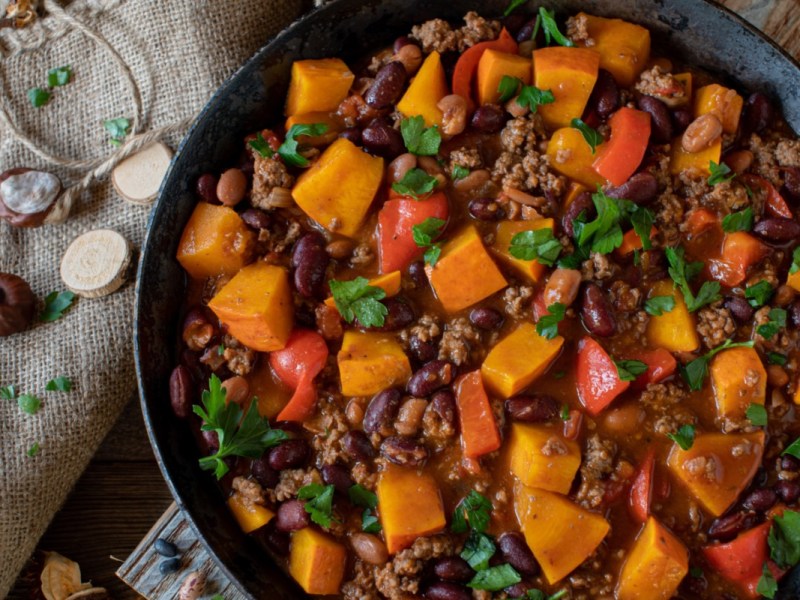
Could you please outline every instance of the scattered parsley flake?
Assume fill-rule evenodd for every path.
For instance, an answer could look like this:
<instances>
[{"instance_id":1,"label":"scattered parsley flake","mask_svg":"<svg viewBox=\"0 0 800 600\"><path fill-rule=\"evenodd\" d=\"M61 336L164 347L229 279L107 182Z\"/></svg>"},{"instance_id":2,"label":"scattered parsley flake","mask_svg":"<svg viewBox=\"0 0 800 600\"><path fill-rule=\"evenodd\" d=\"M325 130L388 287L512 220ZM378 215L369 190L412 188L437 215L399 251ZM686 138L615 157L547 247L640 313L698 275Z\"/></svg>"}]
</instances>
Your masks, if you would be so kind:
<instances>
[{"instance_id":1,"label":"scattered parsley flake","mask_svg":"<svg viewBox=\"0 0 800 600\"><path fill-rule=\"evenodd\" d=\"M800 438L798 438L787 447L780 455L788 454L796 458L800 459Z\"/></svg>"},{"instance_id":2,"label":"scattered parsley flake","mask_svg":"<svg viewBox=\"0 0 800 600\"><path fill-rule=\"evenodd\" d=\"M16 399L17 395L17 391L15 385L10 385L8 386L0 387L0 399L8 400L12 400Z\"/></svg>"},{"instance_id":3,"label":"scattered parsley flake","mask_svg":"<svg viewBox=\"0 0 800 600\"><path fill-rule=\"evenodd\" d=\"M405 146L409 152L418 156L434 156L438 153L441 142L441 136L437 125L426 128L424 118L420 115L401 120L400 128Z\"/></svg>"},{"instance_id":4,"label":"scattered parsley flake","mask_svg":"<svg viewBox=\"0 0 800 600\"><path fill-rule=\"evenodd\" d=\"M72 381L67 377L59 376L55 378L50 380L46 385L46 391L57 391L66 393L71 391L72 387Z\"/></svg>"},{"instance_id":5,"label":"scattered parsley flake","mask_svg":"<svg viewBox=\"0 0 800 600\"><path fill-rule=\"evenodd\" d=\"M437 179L427 173L422 169L416 167L409 170L400 181L392 184L392 189L399 194L411 197L418 200L420 196L429 194L434 190L437 184Z\"/></svg>"},{"instance_id":6,"label":"scattered parsley flake","mask_svg":"<svg viewBox=\"0 0 800 600\"><path fill-rule=\"evenodd\" d=\"M751 286L747 286L745 290L745 297L750 305L755 308L759 308L768 303L774 291L772 286L767 280L762 280Z\"/></svg>"},{"instance_id":7,"label":"scattered parsley flake","mask_svg":"<svg viewBox=\"0 0 800 600\"><path fill-rule=\"evenodd\" d=\"M563 248L561 244L554 236L552 227L531 230L519 232L513 236L508 251L515 258L523 260L536 260L541 264L547 266L552 266L558 258Z\"/></svg>"},{"instance_id":8,"label":"scattered parsley flake","mask_svg":"<svg viewBox=\"0 0 800 600\"><path fill-rule=\"evenodd\" d=\"M471 490L457 505L454 511L451 526L451 530L455 533L465 533L469 528L481 534L488 528L492 506L491 502L475 490Z\"/></svg>"},{"instance_id":9,"label":"scattered parsley flake","mask_svg":"<svg viewBox=\"0 0 800 600\"><path fill-rule=\"evenodd\" d=\"M786 326L787 312L785 309L777 308L772 308L769 312L769 320L767 323L757 326L756 333L766 339L772 338L776 333Z\"/></svg>"},{"instance_id":10,"label":"scattered parsley flake","mask_svg":"<svg viewBox=\"0 0 800 600\"><path fill-rule=\"evenodd\" d=\"M599 132L588 125L585 122L578 118L573 118L571 121L571 127L577 129L582 135L584 139L591 148L592 155L596 153L596 147L604 141L603 137Z\"/></svg>"},{"instance_id":11,"label":"scattered parsley flake","mask_svg":"<svg viewBox=\"0 0 800 600\"><path fill-rule=\"evenodd\" d=\"M286 134L285 140L280 146L278 150L278 154L287 165L289 165L303 168L309 166L309 160L300 154L300 147L297 138L303 135L311 137L315 137L325 134L329 128L327 124L323 123L314 123L312 124L298 124L292 125Z\"/></svg>"},{"instance_id":12,"label":"scattered parsley flake","mask_svg":"<svg viewBox=\"0 0 800 600\"><path fill-rule=\"evenodd\" d=\"M106 120L102 124L111 137L110 143L115 146L119 146L124 139L128 134L131 125L129 119L123 117L119 118Z\"/></svg>"},{"instance_id":13,"label":"scattered parsley flake","mask_svg":"<svg viewBox=\"0 0 800 600\"><path fill-rule=\"evenodd\" d=\"M523 85L518 97L516 103L523 107L528 107L532 113L536 113L539 106L555 102L555 98L551 90L543 90L536 87Z\"/></svg>"},{"instance_id":14,"label":"scattered parsley flake","mask_svg":"<svg viewBox=\"0 0 800 600\"><path fill-rule=\"evenodd\" d=\"M757 583L756 593L770 599L774 598L778 590L777 582L771 572L767 563L765 562L762 567L762 574Z\"/></svg>"},{"instance_id":15,"label":"scattered parsley flake","mask_svg":"<svg viewBox=\"0 0 800 600\"><path fill-rule=\"evenodd\" d=\"M67 65L61 67L55 68L48 71L48 86L51 88L59 87L67 85L70 81L72 76L72 71L71 66Z\"/></svg>"},{"instance_id":16,"label":"scattered parsley flake","mask_svg":"<svg viewBox=\"0 0 800 600\"><path fill-rule=\"evenodd\" d=\"M692 391L698 391L702 389L703 383L708 373L708 365L713 357L718 353L724 350L737 347L747 347L752 348L755 342L751 341L735 343L728 339L722 345L718 346L707 353L691 361L684 366L679 364L679 370Z\"/></svg>"},{"instance_id":17,"label":"scattered parsley flake","mask_svg":"<svg viewBox=\"0 0 800 600\"><path fill-rule=\"evenodd\" d=\"M740 211L726 215L722 220L722 229L727 233L742 231L748 232L752 230L754 222L754 213L752 207L748 207Z\"/></svg>"},{"instance_id":18,"label":"scattered parsley flake","mask_svg":"<svg viewBox=\"0 0 800 600\"><path fill-rule=\"evenodd\" d=\"M38 442L34 442L31 446L27 451L26 453L28 457L34 457L39 454L41 447L40 449L40 445Z\"/></svg>"},{"instance_id":19,"label":"scattered parsley flake","mask_svg":"<svg viewBox=\"0 0 800 600\"><path fill-rule=\"evenodd\" d=\"M660 316L671 311L675 308L676 304L675 300L673 296L655 296L646 300L644 305L645 311L648 315L655 316Z\"/></svg>"},{"instance_id":20,"label":"scattered parsley flake","mask_svg":"<svg viewBox=\"0 0 800 600\"><path fill-rule=\"evenodd\" d=\"M552 375L554 379L561 379L565 377L566 375L566 371L564 370L555 371Z\"/></svg>"},{"instance_id":21,"label":"scattered parsley flake","mask_svg":"<svg viewBox=\"0 0 800 600\"><path fill-rule=\"evenodd\" d=\"M66 310L71 306L76 295L70 291L59 292L55 291L46 296L45 301L45 308L38 318L44 322L51 322L56 320L61 317Z\"/></svg>"},{"instance_id":22,"label":"scattered parsley flake","mask_svg":"<svg viewBox=\"0 0 800 600\"><path fill-rule=\"evenodd\" d=\"M220 343L217 348L217 355L219 356L223 356L226 348L225 349L225 345L222 343Z\"/></svg>"},{"instance_id":23,"label":"scattered parsley flake","mask_svg":"<svg viewBox=\"0 0 800 600\"><path fill-rule=\"evenodd\" d=\"M369 509L365 509L362 514L362 531L368 533L379 533L382 529L381 523L376 515Z\"/></svg>"},{"instance_id":24,"label":"scattered parsley flake","mask_svg":"<svg viewBox=\"0 0 800 600\"><path fill-rule=\"evenodd\" d=\"M548 314L543 316L536 322L536 329L537 333L549 340L554 339L558 334L558 325L565 317L566 307L563 303L557 302L547 307Z\"/></svg>"},{"instance_id":25,"label":"scattered parsley flake","mask_svg":"<svg viewBox=\"0 0 800 600\"><path fill-rule=\"evenodd\" d=\"M766 409L764 405L753 403L751 403L746 410L746 416L752 425L761 427L762 426L766 426L768 422L768 417Z\"/></svg>"},{"instance_id":26,"label":"scattered parsley flake","mask_svg":"<svg viewBox=\"0 0 800 600\"><path fill-rule=\"evenodd\" d=\"M635 360L621 360L617 361L614 361L620 381L633 381L640 375L646 372L648 368L647 364L641 361Z\"/></svg>"},{"instance_id":27,"label":"scattered parsley flake","mask_svg":"<svg viewBox=\"0 0 800 600\"><path fill-rule=\"evenodd\" d=\"M451 177L453 181L457 181L463 179L469 175L471 171L467 167L457 164L453 166L452 173Z\"/></svg>"},{"instance_id":28,"label":"scattered parsley flake","mask_svg":"<svg viewBox=\"0 0 800 600\"><path fill-rule=\"evenodd\" d=\"M352 503L363 508L374 509L377 507L378 503L377 495L368 489L359 484L355 484L348 489L348 496Z\"/></svg>"},{"instance_id":29,"label":"scattered parsley flake","mask_svg":"<svg viewBox=\"0 0 800 600\"><path fill-rule=\"evenodd\" d=\"M559 31L558 26L555 20L554 11L549 11L543 7L540 6L538 15L541 19L541 26L545 36L546 45L551 45L551 38L557 43L562 46L571 47L575 46L574 42L573 42Z\"/></svg>"},{"instance_id":30,"label":"scattered parsley flake","mask_svg":"<svg viewBox=\"0 0 800 600\"><path fill-rule=\"evenodd\" d=\"M42 107L49 101L51 97L51 93L47 90L42 88L30 88L27 93L28 98L33 107L38 108Z\"/></svg>"},{"instance_id":31,"label":"scattered parsley flake","mask_svg":"<svg viewBox=\"0 0 800 600\"><path fill-rule=\"evenodd\" d=\"M424 261L432 267L437 263L441 253L441 245L435 242L435 241L441 234L446 222L445 220L433 217L428 217L422 223L412 226L412 233L413 239L417 246L426 249L424 255Z\"/></svg>"},{"instance_id":32,"label":"scattered parsley flake","mask_svg":"<svg viewBox=\"0 0 800 600\"><path fill-rule=\"evenodd\" d=\"M263 158L271 158L275 153L267 141L266 141L261 132L259 132L254 140L249 140L248 145Z\"/></svg>"},{"instance_id":33,"label":"scattered parsley flake","mask_svg":"<svg viewBox=\"0 0 800 600\"><path fill-rule=\"evenodd\" d=\"M332 513L332 505L335 486L331 485L324 486L321 484L314 483L303 486L299 489L296 497L301 500L306 500L304 507L307 513L310 515L311 521L323 527L330 527L333 520Z\"/></svg>"},{"instance_id":34,"label":"scattered parsley flake","mask_svg":"<svg viewBox=\"0 0 800 600\"><path fill-rule=\"evenodd\" d=\"M386 297L386 292L378 287L370 286L367 279L359 276L350 281L343 281L331 280L329 284L337 309L346 322L351 323L357 318L363 327L378 327L383 326L388 310L386 306L379 301Z\"/></svg>"},{"instance_id":35,"label":"scattered parsley flake","mask_svg":"<svg viewBox=\"0 0 800 600\"><path fill-rule=\"evenodd\" d=\"M560 419L563 421L569 421L570 419L570 410L569 405L565 403L565 404L562 405L560 413Z\"/></svg>"},{"instance_id":36,"label":"scattered parsley flake","mask_svg":"<svg viewBox=\"0 0 800 600\"><path fill-rule=\"evenodd\" d=\"M794 249L793 253L792 264L790 265L789 274L793 274L800 270L800 246Z\"/></svg>"},{"instance_id":37,"label":"scattered parsley flake","mask_svg":"<svg viewBox=\"0 0 800 600\"><path fill-rule=\"evenodd\" d=\"M31 394L20 394L17 399L18 405L22 411L30 415L35 415L39 410L41 406L41 400L37 397Z\"/></svg>"},{"instance_id":38,"label":"scattered parsley flake","mask_svg":"<svg viewBox=\"0 0 800 600\"><path fill-rule=\"evenodd\" d=\"M498 101L501 103L506 102L516 95L520 87L523 83L520 78L507 75L503 75L498 85L497 91L500 95Z\"/></svg>"},{"instance_id":39,"label":"scattered parsley flake","mask_svg":"<svg viewBox=\"0 0 800 600\"><path fill-rule=\"evenodd\" d=\"M469 536L460 555L471 567L477 571L488 568L489 561L496 551L495 545L491 537L483 533L472 530Z\"/></svg>"},{"instance_id":40,"label":"scattered parsley flake","mask_svg":"<svg viewBox=\"0 0 800 600\"><path fill-rule=\"evenodd\" d=\"M702 270L703 265L699 262L687 263L684 256L684 249L680 247L667 247L665 252L670 266L668 270L670 276L682 292L689 312L694 312L704 306L720 299L720 283L715 281L705 281L696 295L692 292L689 282Z\"/></svg>"},{"instance_id":41,"label":"scattered parsley flake","mask_svg":"<svg viewBox=\"0 0 800 600\"><path fill-rule=\"evenodd\" d=\"M677 432L668 434L667 437L677 444L682 450L686 451L690 449L694 443L695 435L696 434L694 425L689 424L685 424L680 426Z\"/></svg>"},{"instance_id":42,"label":"scattered parsley flake","mask_svg":"<svg viewBox=\"0 0 800 600\"><path fill-rule=\"evenodd\" d=\"M697 578L702 578L704 574L702 568L696 566L692 566L694 567L691 567L689 573L692 577Z\"/></svg>"},{"instance_id":43,"label":"scattered parsley flake","mask_svg":"<svg viewBox=\"0 0 800 600\"><path fill-rule=\"evenodd\" d=\"M771 559L781 568L786 569L793 567L800 562L800 513L790 510L785 510L781 516L776 515L773 520L773 524L769 532L768 541Z\"/></svg>"},{"instance_id":44,"label":"scattered parsley flake","mask_svg":"<svg viewBox=\"0 0 800 600\"><path fill-rule=\"evenodd\" d=\"M725 182L731 181L737 174L732 173L730 168L726 163L718 164L712 160L709 164L709 169L710 175L707 180L708 184L713 186Z\"/></svg>"},{"instance_id":45,"label":"scattered parsley flake","mask_svg":"<svg viewBox=\"0 0 800 600\"><path fill-rule=\"evenodd\" d=\"M477 572L471 581L467 584L470 588L475 589L493 591L498 591L520 582L522 579L519 573L509 564L502 564L496 566L484 569Z\"/></svg>"},{"instance_id":46,"label":"scattered parsley flake","mask_svg":"<svg viewBox=\"0 0 800 600\"><path fill-rule=\"evenodd\" d=\"M788 359L787 356L777 352L772 351L767 353L767 357L769 364L773 364L782 366L786 364Z\"/></svg>"},{"instance_id":47,"label":"scattered parsley flake","mask_svg":"<svg viewBox=\"0 0 800 600\"><path fill-rule=\"evenodd\" d=\"M504 16L508 17L511 13L521 6L525 4L528 0L511 0L511 1L504 11Z\"/></svg>"}]
</instances>

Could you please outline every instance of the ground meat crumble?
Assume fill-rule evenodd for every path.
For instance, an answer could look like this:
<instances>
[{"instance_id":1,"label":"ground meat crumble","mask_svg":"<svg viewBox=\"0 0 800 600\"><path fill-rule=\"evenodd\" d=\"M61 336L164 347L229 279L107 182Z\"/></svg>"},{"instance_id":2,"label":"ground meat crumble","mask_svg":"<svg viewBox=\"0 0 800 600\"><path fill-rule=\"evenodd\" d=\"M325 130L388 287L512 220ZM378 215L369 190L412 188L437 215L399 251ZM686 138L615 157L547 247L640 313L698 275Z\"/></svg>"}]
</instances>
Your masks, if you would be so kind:
<instances>
[{"instance_id":1,"label":"ground meat crumble","mask_svg":"<svg viewBox=\"0 0 800 600\"><path fill-rule=\"evenodd\" d=\"M439 347L439 359L448 360L457 365L461 365L467 362L471 358L478 358L470 356L476 351L481 340L480 334L476 328L472 326L467 318L463 317L459 317L454 319L446 324Z\"/></svg>"},{"instance_id":2,"label":"ground meat crumble","mask_svg":"<svg viewBox=\"0 0 800 600\"><path fill-rule=\"evenodd\" d=\"M453 554L455 550L455 545L452 538L446 535L436 535L429 537L421 537L416 539L411 547L397 553L393 559L384 566L375 569L375 581L378 591L390 600L401 600L408 594L416 594L420 592L421 575L428 561L444 556Z\"/></svg>"},{"instance_id":3,"label":"ground meat crumble","mask_svg":"<svg viewBox=\"0 0 800 600\"><path fill-rule=\"evenodd\" d=\"M434 19L413 27L411 33L411 38L417 40L421 45L423 52L427 54L434 51L441 53L456 50L461 52L479 42L496 38L500 31L501 25L498 21L486 20L475 12L470 10L464 17L465 25L458 29L453 29L449 23L441 19Z\"/></svg>"}]
</instances>

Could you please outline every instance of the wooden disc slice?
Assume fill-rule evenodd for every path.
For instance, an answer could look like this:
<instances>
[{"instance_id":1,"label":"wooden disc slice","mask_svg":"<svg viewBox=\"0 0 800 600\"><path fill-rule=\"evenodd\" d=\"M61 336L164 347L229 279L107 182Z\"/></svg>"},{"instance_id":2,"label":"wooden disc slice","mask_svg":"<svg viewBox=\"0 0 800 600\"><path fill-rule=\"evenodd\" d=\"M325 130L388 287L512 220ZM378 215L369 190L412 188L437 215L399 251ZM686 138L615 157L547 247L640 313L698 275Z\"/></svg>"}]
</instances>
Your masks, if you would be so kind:
<instances>
[{"instance_id":1,"label":"wooden disc slice","mask_svg":"<svg viewBox=\"0 0 800 600\"><path fill-rule=\"evenodd\" d=\"M128 268L131 262L132 253L130 244L122 235L111 229L101 229L88 232L76 238L67 249L62 259L60 270L61 278L70 290L82 296L92 298L108 295L121 287L125 280Z\"/></svg>"},{"instance_id":2,"label":"wooden disc slice","mask_svg":"<svg viewBox=\"0 0 800 600\"><path fill-rule=\"evenodd\" d=\"M137 204L149 204L156 198L158 191L172 159L172 151L162 143L154 143L124 160L113 170L111 178L115 190L127 201Z\"/></svg>"}]
</instances>

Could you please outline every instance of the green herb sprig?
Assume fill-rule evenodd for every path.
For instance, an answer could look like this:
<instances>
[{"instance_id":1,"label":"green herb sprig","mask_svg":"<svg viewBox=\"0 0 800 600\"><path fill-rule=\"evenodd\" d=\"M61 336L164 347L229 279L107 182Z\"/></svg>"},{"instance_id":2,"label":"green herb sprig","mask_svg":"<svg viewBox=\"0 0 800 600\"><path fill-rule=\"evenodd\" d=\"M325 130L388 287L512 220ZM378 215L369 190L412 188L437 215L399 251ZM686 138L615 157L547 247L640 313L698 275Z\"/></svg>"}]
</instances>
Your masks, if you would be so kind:
<instances>
[{"instance_id":1,"label":"green herb sprig","mask_svg":"<svg viewBox=\"0 0 800 600\"><path fill-rule=\"evenodd\" d=\"M400 129L404 142L406 148L409 152L418 156L434 156L438 153L442 139L437 125L425 128L425 119L421 116L415 116L401 120Z\"/></svg>"},{"instance_id":2,"label":"green herb sprig","mask_svg":"<svg viewBox=\"0 0 800 600\"><path fill-rule=\"evenodd\" d=\"M346 322L351 323L357 318L363 327L379 327L383 325L388 312L387 307L379 301L386 297L386 293L383 289L369 285L369 280L363 277L357 277L353 280L349 281L330 280L329 285L337 309Z\"/></svg>"},{"instance_id":3,"label":"green herb sprig","mask_svg":"<svg viewBox=\"0 0 800 600\"><path fill-rule=\"evenodd\" d=\"M558 334L558 328L559 324L565 317L566 305L560 302L556 302L547 307L548 314L540 317L535 326L538 334L549 340L554 339Z\"/></svg>"},{"instance_id":4,"label":"green herb sprig","mask_svg":"<svg viewBox=\"0 0 800 600\"><path fill-rule=\"evenodd\" d=\"M684 366L679 364L679 370L681 374L691 390L698 391L702 389L703 383L708 373L708 366L711 360L715 355L724 350L739 347L745 347L752 348L755 342L751 341L734 343L729 339L721 345L713 349L704 355L693 360Z\"/></svg>"},{"instance_id":5,"label":"green herb sprig","mask_svg":"<svg viewBox=\"0 0 800 600\"><path fill-rule=\"evenodd\" d=\"M426 249L423 256L425 263L432 267L436 265L441 254L441 245L435 241L441 234L447 221L434 217L428 217L420 224L412 226L412 235L415 243L418 247Z\"/></svg>"}]
</instances>

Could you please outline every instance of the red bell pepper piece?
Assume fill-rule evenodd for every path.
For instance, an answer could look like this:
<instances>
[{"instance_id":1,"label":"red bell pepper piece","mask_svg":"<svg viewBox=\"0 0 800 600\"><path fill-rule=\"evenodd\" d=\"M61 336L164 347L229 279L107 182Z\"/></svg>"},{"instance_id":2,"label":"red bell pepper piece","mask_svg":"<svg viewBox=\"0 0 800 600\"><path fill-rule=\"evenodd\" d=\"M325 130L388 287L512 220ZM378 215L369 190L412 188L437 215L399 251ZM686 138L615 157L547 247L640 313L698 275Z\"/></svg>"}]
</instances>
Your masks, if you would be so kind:
<instances>
[{"instance_id":1,"label":"red bell pepper piece","mask_svg":"<svg viewBox=\"0 0 800 600\"><path fill-rule=\"evenodd\" d=\"M616 186L622 185L633 175L641 163L645 153L650 135L650 117L648 113L627 107L622 107L609 120L611 131L610 140L599 150L598 155L592 165L595 171Z\"/></svg>"},{"instance_id":2,"label":"red bell pepper piece","mask_svg":"<svg viewBox=\"0 0 800 600\"><path fill-rule=\"evenodd\" d=\"M412 228L431 217L447 220L449 214L447 200L444 193L438 192L425 199L417 200L405 196L386 201L378 214L378 243L382 273L389 273L396 270L402 270L423 254L423 250L414 242Z\"/></svg>"},{"instance_id":3,"label":"red bell pepper piece","mask_svg":"<svg viewBox=\"0 0 800 600\"><path fill-rule=\"evenodd\" d=\"M760 176L749 173L741 174L741 178L744 184L751 188L759 187L764 190L766 194L765 205L766 211L773 217L793 219L794 216L788 204L771 182Z\"/></svg>"},{"instance_id":4,"label":"red bell pepper piece","mask_svg":"<svg viewBox=\"0 0 800 600\"><path fill-rule=\"evenodd\" d=\"M498 427L482 382L480 369L461 376L455 383L456 399L459 414L463 454L468 458L475 458L498 449L501 443Z\"/></svg>"},{"instance_id":5,"label":"red bell pepper piece","mask_svg":"<svg viewBox=\"0 0 800 600\"><path fill-rule=\"evenodd\" d=\"M647 365L648 369L638 377L632 384L632 389L640 390L645 388L648 384L660 382L672 375L676 370L677 366L677 362L673 355L665 349L661 348L658 349L641 352L634 357Z\"/></svg>"},{"instance_id":6,"label":"red bell pepper piece","mask_svg":"<svg viewBox=\"0 0 800 600\"><path fill-rule=\"evenodd\" d=\"M313 379L325 366L328 355L327 345L322 336L312 330L296 329L292 333L283 349L270 353L270 365L282 383L294 389L294 394L276 418L280 421L303 421L312 415L316 399L316 390L313 384Z\"/></svg>"},{"instance_id":7,"label":"red bell pepper piece","mask_svg":"<svg viewBox=\"0 0 800 600\"><path fill-rule=\"evenodd\" d=\"M452 80L452 91L467 100L471 111L474 106L473 95L474 82L480 60L485 50L491 49L506 53L517 54L519 45L504 27L496 40L481 42L476 44L461 54L454 68Z\"/></svg>"},{"instance_id":8,"label":"red bell pepper piece","mask_svg":"<svg viewBox=\"0 0 800 600\"><path fill-rule=\"evenodd\" d=\"M585 337L578 343L577 366L577 386L579 398L591 416L596 416L612 402L619 395L630 387L630 381L624 381L619 378L616 366L611 358L597 341L589 337Z\"/></svg>"},{"instance_id":9,"label":"red bell pepper piece","mask_svg":"<svg viewBox=\"0 0 800 600\"><path fill-rule=\"evenodd\" d=\"M726 235L724 241L720 259L709 260L707 264L709 272L713 278L725 285L731 287L741 284L745 279L748 268L761 261L767 252L767 247L749 233L738 231Z\"/></svg>"},{"instance_id":10,"label":"red bell pepper piece","mask_svg":"<svg viewBox=\"0 0 800 600\"><path fill-rule=\"evenodd\" d=\"M707 209L701 208L690 211L686 220L687 230L692 237L696 237L705 231L718 224L719 220L716 215Z\"/></svg>"},{"instance_id":11,"label":"red bell pepper piece","mask_svg":"<svg viewBox=\"0 0 800 600\"><path fill-rule=\"evenodd\" d=\"M650 509L653 493L653 484L655 468L655 451L651 448L645 456L636 474L630 490L629 507L630 515L639 523L644 525L650 513Z\"/></svg>"}]
</instances>

